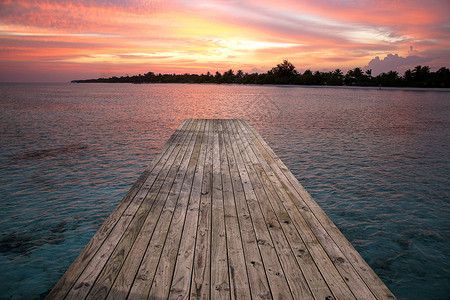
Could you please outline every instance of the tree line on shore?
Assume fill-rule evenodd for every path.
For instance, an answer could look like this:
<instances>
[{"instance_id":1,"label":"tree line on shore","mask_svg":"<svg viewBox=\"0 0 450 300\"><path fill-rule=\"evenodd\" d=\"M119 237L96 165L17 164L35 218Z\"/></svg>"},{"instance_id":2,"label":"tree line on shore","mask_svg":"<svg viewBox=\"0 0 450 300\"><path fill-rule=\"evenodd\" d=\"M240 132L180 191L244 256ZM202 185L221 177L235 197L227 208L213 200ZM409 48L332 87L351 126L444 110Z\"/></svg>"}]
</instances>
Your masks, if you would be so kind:
<instances>
[{"instance_id":1,"label":"tree line on shore","mask_svg":"<svg viewBox=\"0 0 450 300\"><path fill-rule=\"evenodd\" d=\"M200 75L196 74L156 74L152 72L131 76L114 77L83 80L72 80L73 83L181 83L249 84L284 84L299 85L362 86L405 87L415 87L450 88L450 70L444 66L435 72L431 72L430 67L417 65L414 69L408 69L401 77L397 71L390 71L373 77L371 69L364 72L360 67L349 70L345 75L339 68L333 71L325 72L307 70L302 73L298 72L293 64L286 60L265 73L244 73L241 69L236 72L231 69L222 74L218 71L213 74L209 72Z\"/></svg>"}]
</instances>

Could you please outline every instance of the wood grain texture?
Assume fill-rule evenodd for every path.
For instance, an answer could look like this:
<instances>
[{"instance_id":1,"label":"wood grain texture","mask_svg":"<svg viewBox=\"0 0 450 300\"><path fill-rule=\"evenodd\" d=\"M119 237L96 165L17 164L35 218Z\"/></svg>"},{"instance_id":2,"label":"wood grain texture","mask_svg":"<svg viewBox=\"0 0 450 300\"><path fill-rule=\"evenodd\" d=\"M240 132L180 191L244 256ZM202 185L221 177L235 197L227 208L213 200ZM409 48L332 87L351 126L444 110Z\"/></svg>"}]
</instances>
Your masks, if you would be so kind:
<instances>
[{"instance_id":1,"label":"wood grain texture","mask_svg":"<svg viewBox=\"0 0 450 300\"><path fill-rule=\"evenodd\" d=\"M206 119L190 119L184 121L169 139L159 154L144 172L48 295L47 299L305 299L395 299L394 296L312 198L273 151L250 124L244 120Z\"/></svg>"}]
</instances>

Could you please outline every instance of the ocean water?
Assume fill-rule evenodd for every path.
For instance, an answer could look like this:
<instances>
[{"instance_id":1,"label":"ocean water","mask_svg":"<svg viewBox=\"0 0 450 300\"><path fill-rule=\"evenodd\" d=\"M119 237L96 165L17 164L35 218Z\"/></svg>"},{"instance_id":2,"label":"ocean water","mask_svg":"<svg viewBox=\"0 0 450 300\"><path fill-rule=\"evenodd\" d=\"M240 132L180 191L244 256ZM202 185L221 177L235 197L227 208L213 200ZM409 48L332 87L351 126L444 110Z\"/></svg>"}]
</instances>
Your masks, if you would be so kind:
<instances>
[{"instance_id":1,"label":"ocean water","mask_svg":"<svg viewBox=\"0 0 450 300\"><path fill-rule=\"evenodd\" d=\"M165 84L143 85L119 84L1 84L0 89L0 299L40 299L47 294L177 127L185 118L245 118L254 126L360 253L398 298L413 299L448 299L450 294L450 202L450 91L354 88Z\"/></svg>"}]
</instances>

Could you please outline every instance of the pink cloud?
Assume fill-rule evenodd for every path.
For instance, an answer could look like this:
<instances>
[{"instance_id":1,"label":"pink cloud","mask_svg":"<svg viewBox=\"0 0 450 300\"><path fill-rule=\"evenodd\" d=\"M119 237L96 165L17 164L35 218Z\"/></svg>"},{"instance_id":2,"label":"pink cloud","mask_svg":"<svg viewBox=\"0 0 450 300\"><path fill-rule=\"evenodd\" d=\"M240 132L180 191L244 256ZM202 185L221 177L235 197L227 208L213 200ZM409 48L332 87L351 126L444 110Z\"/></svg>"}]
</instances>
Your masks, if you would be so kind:
<instances>
[{"instance_id":1,"label":"pink cloud","mask_svg":"<svg viewBox=\"0 0 450 300\"><path fill-rule=\"evenodd\" d=\"M110 1L106 0L37 0L19 1L5 0L0 3L0 72L12 74L19 80L31 74L54 72L62 80L64 71L77 75L92 74L92 69L109 70L117 75L151 71L172 73L177 71L190 73L232 69L242 69L248 71L268 66L265 71L284 59L288 59L300 68L321 69L346 69L367 65L374 73L418 63L428 63L432 66L450 66L449 1L396 1L280 0L276 2L265 0L230 1L222 0L161 1L131 0ZM249 41L262 47L233 47L233 41ZM411 45L421 51L408 53ZM266 46L276 44L292 45L286 47Z\"/></svg>"}]
</instances>

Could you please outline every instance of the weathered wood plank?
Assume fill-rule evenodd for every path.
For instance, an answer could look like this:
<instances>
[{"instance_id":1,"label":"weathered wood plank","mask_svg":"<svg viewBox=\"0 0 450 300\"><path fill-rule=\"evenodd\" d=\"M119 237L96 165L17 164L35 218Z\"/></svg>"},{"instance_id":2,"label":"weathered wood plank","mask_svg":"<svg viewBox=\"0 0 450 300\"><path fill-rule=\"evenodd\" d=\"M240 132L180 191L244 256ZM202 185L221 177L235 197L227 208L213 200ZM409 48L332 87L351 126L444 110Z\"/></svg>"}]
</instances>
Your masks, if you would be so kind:
<instances>
[{"instance_id":1,"label":"weathered wood plank","mask_svg":"<svg viewBox=\"0 0 450 300\"><path fill-rule=\"evenodd\" d=\"M292 299L292 295L283 270L276 252L274 248L274 244L269 233L268 228L261 211L254 187L250 179L250 175L246 168L240 151L237 144L241 141L233 134L232 125L232 121L227 124L227 131L236 138L231 141L231 145L234 153L245 194L247 207L248 207L255 232L258 245L265 269L273 299Z\"/></svg>"},{"instance_id":2,"label":"weathered wood plank","mask_svg":"<svg viewBox=\"0 0 450 300\"><path fill-rule=\"evenodd\" d=\"M307 247L316 265L317 265L328 285L337 299L355 299L354 295L340 274L315 235L302 214L298 212L297 217L291 215L291 219L296 227ZM286 188L286 183L283 184L283 177L278 167L271 156L264 152L265 149L255 140L254 140L266 160L276 175L278 180L282 183L284 188ZM296 210L289 206L288 212L295 213ZM301 201L293 197L289 197L294 201ZM290 205L291 204L288 200L286 204ZM287 188L287 192L290 192Z\"/></svg>"},{"instance_id":3,"label":"weathered wood plank","mask_svg":"<svg viewBox=\"0 0 450 300\"><path fill-rule=\"evenodd\" d=\"M250 159L251 149L248 145L244 145L243 140L245 139L245 135L242 131L238 132L235 121L230 122L233 133L236 137L238 147L241 151L243 161L248 173L258 200L260 210L275 248L278 258L282 267L294 299L312 299L313 297L304 277L298 265L293 252L282 229L282 227L269 201L269 198L265 191L265 187L258 176L255 170L255 167Z\"/></svg>"},{"instance_id":4,"label":"weathered wood plank","mask_svg":"<svg viewBox=\"0 0 450 300\"><path fill-rule=\"evenodd\" d=\"M213 120L213 132L212 171L212 212L211 217L212 221L211 236L211 299L230 299L230 289L228 271L226 239L226 232L224 216L224 206L221 170L222 166L221 165L220 148L222 144L219 140L219 124L218 120Z\"/></svg>"},{"instance_id":5,"label":"weathered wood plank","mask_svg":"<svg viewBox=\"0 0 450 300\"><path fill-rule=\"evenodd\" d=\"M200 209L198 218L197 231L195 245L195 254L193 264L191 288L191 297L195 299L210 299L210 294L211 252L211 214L212 188L212 175L213 135L213 124L212 120L207 120L208 136L208 141L206 151L206 157L204 162L204 166L201 193L200 202Z\"/></svg>"},{"instance_id":6,"label":"weathered wood plank","mask_svg":"<svg viewBox=\"0 0 450 300\"><path fill-rule=\"evenodd\" d=\"M231 299L251 299L250 289L245 262L244 252L236 208L230 171L230 164L228 160L226 147L225 146L223 124L225 121L219 120L219 139L220 159L224 207L226 234L226 241L227 249L230 286L230 293Z\"/></svg>"},{"instance_id":7,"label":"weathered wood plank","mask_svg":"<svg viewBox=\"0 0 450 300\"><path fill-rule=\"evenodd\" d=\"M124 234L121 240L116 247L93 287L88 295L87 299L105 299L108 292L132 246L135 242L147 244L149 237L155 237L160 244L165 237L166 228L170 222L172 215L187 168L194 146L196 138L196 134L189 134L186 142L181 149L171 169L150 210L146 209L143 204L127 230L127 234ZM132 271L128 268L127 272ZM142 221L143 217L146 220ZM132 255L131 259L135 258ZM169 185L171 188L169 192Z\"/></svg>"},{"instance_id":8,"label":"weathered wood plank","mask_svg":"<svg viewBox=\"0 0 450 300\"><path fill-rule=\"evenodd\" d=\"M254 144L250 142L250 137L246 127L240 122L238 122L238 129L245 133L246 140L244 142L245 148L253 150L248 152L257 173L266 190L267 195L278 218L285 234L294 253L300 268L313 294L316 299L333 299L332 294L323 277L313 260L299 233L296 229L291 218L282 203L286 200L286 195L283 191L283 188L278 180L274 179L275 175L259 151ZM294 218L300 217L297 215L293 215Z\"/></svg>"},{"instance_id":9,"label":"weathered wood plank","mask_svg":"<svg viewBox=\"0 0 450 300\"><path fill-rule=\"evenodd\" d=\"M260 252L257 244L257 240L246 202L243 186L231 144L231 140L229 132L226 130L227 122L223 125L224 133L224 144L226 149L233 189L235 202L243 248L244 249L245 265L249 281L251 294L253 299L271 299L272 295L270 290Z\"/></svg>"},{"instance_id":10,"label":"weathered wood plank","mask_svg":"<svg viewBox=\"0 0 450 300\"><path fill-rule=\"evenodd\" d=\"M305 217L311 225L314 235L319 239L323 246L330 255L335 265L343 275L347 283L352 289L352 291L358 298L367 297L367 299L375 297L381 299L394 299L395 297L357 252L340 231L311 197L303 187L268 145L248 123L244 122L247 128L249 128L253 136L263 148L270 157L275 163L271 165L274 171L279 172L279 179L290 193L292 193L291 201ZM365 280L362 283L361 279Z\"/></svg>"},{"instance_id":11,"label":"weathered wood plank","mask_svg":"<svg viewBox=\"0 0 450 300\"><path fill-rule=\"evenodd\" d=\"M131 288L130 297L135 298L147 298L147 296L154 280L154 276L157 266L165 263L166 255L161 253L161 248L164 246L158 242L163 240L165 232L162 230L151 240L140 266L137 274ZM180 204L176 206L174 214L170 225L171 227L179 225L180 217L184 222L184 217L185 205L187 197L185 192L181 192L178 200ZM187 178L183 182L182 191L183 191L183 187L190 186L192 181L189 176L192 172L192 168L196 165L197 154L194 152L189 162ZM164 248L167 252L167 248L172 249L174 240L173 233L173 229L169 230ZM198 149L198 143L195 144L194 150ZM193 131L199 131L197 126L197 130L193 129ZM197 124L193 126L196 128Z\"/></svg>"},{"instance_id":12,"label":"weathered wood plank","mask_svg":"<svg viewBox=\"0 0 450 300\"><path fill-rule=\"evenodd\" d=\"M149 212L136 240L108 296L108 299L117 299L129 291L142 260L146 260L142 263L149 265L146 269L147 273L139 275L147 282L152 280L157 261L158 261L167 235L168 228L175 214L176 207L181 196L181 188L185 180L189 180L188 171L196 164L191 162L195 160L196 154L195 148L199 145L198 128L193 130L190 142L183 157L183 161L176 175L170 191L168 194L161 190L157 197L168 197L165 203L158 220L158 209L153 209ZM149 261L156 261L156 263L150 263ZM141 294L146 296L146 292ZM135 293L134 298L138 296Z\"/></svg>"},{"instance_id":13,"label":"weathered wood plank","mask_svg":"<svg viewBox=\"0 0 450 300\"><path fill-rule=\"evenodd\" d=\"M111 232L114 229L124 213L134 201L138 203L142 201L151 186L152 186L157 174L176 148L177 142L184 138L183 132L192 122L192 120L185 120L179 127L166 144L160 153L152 162L144 172L119 204L99 229L90 241L47 296L46 299L60 299L64 298L73 286L80 275L84 270Z\"/></svg>"},{"instance_id":14,"label":"weathered wood plank","mask_svg":"<svg viewBox=\"0 0 450 300\"><path fill-rule=\"evenodd\" d=\"M130 244L133 243L148 214L150 209L152 209L151 220L155 219L160 214L169 191L173 183L176 174L180 166L191 138L192 131L188 131L191 132L187 136L178 153L170 158L159 174L154 184L145 198L135 211L130 210L126 216L124 213L124 228L116 227L106 241L93 258L91 262L81 275L75 284L75 288L70 291L67 297L69 299L81 299L85 298L101 271L106 269L106 277L100 277L101 280L94 291L93 297L98 293L104 293L106 284L110 285L111 281L109 276L117 273L118 269L115 264L120 265L130 248ZM128 222L129 218L132 221ZM154 226L156 222L152 224Z\"/></svg>"},{"instance_id":15,"label":"weathered wood plank","mask_svg":"<svg viewBox=\"0 0 450 300\"><path fill-rule=\"evenodd\" d=\"M183 229L180 243L176 253L176 264L173 272L173 276L164 278L163 276L159 275L155 278L155 282L150 294L150 297L165 299L169 293L169 299L187 299L190 295L190 291L192 272L198 220L202 190L204 167L210 135L209 123L206 123L204 137L200 151L200 157L194 177L194 181L191 190L191 196L189 200L189 204L185 223ZM164 285L164 282L169 283ZM158 269L163 270L163 268Z\"/></svg>"}]
</instances>

